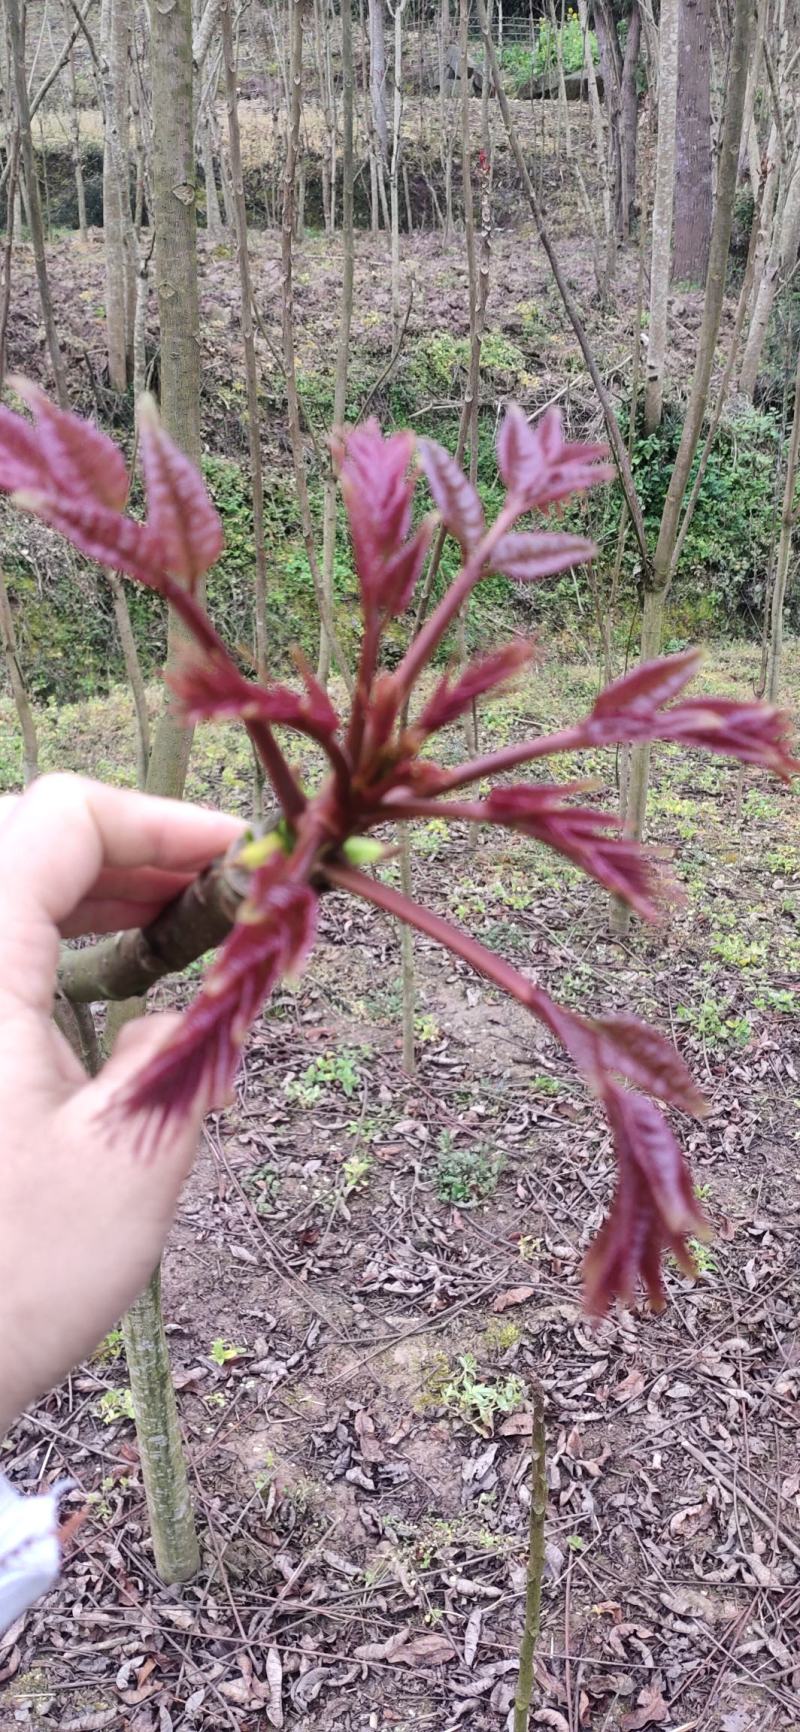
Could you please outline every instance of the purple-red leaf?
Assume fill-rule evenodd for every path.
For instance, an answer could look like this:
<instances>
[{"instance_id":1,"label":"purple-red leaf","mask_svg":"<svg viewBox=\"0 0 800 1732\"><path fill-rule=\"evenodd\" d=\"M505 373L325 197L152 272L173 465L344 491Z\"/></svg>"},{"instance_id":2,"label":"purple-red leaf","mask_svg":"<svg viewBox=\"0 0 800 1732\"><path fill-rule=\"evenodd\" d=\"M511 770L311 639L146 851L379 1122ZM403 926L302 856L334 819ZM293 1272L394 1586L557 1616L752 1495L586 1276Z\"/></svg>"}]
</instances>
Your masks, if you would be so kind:
<instances>
[{"instance_id":1,"label":"purple-red leaf","mask_svg":"<svg viewBox=\"0 0 800 1732\"><path fill-rule=\"evenodd\" d=\"M372 419L355 428L344 431L333 439L334 461L349 520L355 563L365 607L372 611L396 612L396 594L403 585L393 564L399 557L410 530L414 481L408 474L415 443L413 433L403 432L384 438L376 421Z\"/></svg>"},{"instance_id":2,"label":"purple-red leaf","mask_svg":"<svg viewBox=\"0 0 800 1732\"><path fill-rule=\"evenodd\" d=\"M587 1308L597 1314L605 1313L615 1296L630 1304L640 1279L654 1308L661 1309L665 1301L662 1268L662 1254L668 1249L688 1274L695 1269L687 1238L707 1236L707 1224L693 1191L690 1174L679 1147L665 1119L650 1101L609 1084L603 1097L614 1137L618 1176L611 1212L586 1256L583 1270Z\"/></svg>"},{"instance_id":3,"label":"purple-red leaf","mask_svg":"<svg viewBox=\"0 0 800 1732\"><path fill-rule=\"evenodd\" d=\"M218 720L238 718L246 722L258 720L296 728L317 738L329 738L339 726L339 719L326 694L308 670L302 669L306 685L306 693L298 693L283 685L263 686L240 674L233 663L222 657L208 654L202 657L187 655L168 678L187 721Z\"/></svg>"},{"instance_id":4,"label":"purple-red leaf","mask_svg":"<svg viewBox=\"0 0 800 1732\"><path fill-rule=\"evenodd\" d=\"M419 460L443 523L466 553L479 543L485 532L485 517L478 494L459 465L446 449L435 441L424 439L418 442L417 450Z\"/></svg>"},{"instance_id":5,"label":"purple-red leaf","mask_svg":"<svg viewBox=\"0 0 800 1732\"><path fill-rule=\"evenodd\" d=\"M537 581L594 558L597 551L595 544L589 540L562 532L510 532L500 538L491 555L491 568L517 582Z\"/></svg>"},{"instance_id":6,"label":"purple-red leaf","mask_svg":"<svg viewBox=\"0 0 800 1732\"><path fill-rule=\"evenodd\" d=\"M534 429L521 408L513 403L508 409L500 428L497 441L498 467L510 495L517 502L520 513L536 508L540 509L609 478L613 472L603 460L608 453L605 445L564 442L561 413L554 405L545 412Z\"/></svg>"},{"instance_id":7,"label":"purple-red leaf","mask_svg":"<svg viewBox=\"0 0 800 1732\"><path fill-rule=\"evenodd\" d=\"M642 664L606 686L597 699L592 712L594 718L617 717L624 714L649 718L657 707L672 700L696 673L702 659L702 651L695 649L690 650Z\"/></svg>"},{"instance_id":8,"label":"purple-red leaf","mask_svg":"<svg viewBox=\"0 0 800 1732\"><path fill-rule=\"evenodd\" d=\"M90 497L97 503L119 512L124 507L128 493L128 473L122 453L112 440L95 425L53 403L37 385L23 377L11 375L7 382L28 405L37 424L36 440L40 466L39 479L32 475L29 482L21 481L14 486L40 488L47 474L50 489L68 492L72 498Z\"/></svg>"},{"instance_id":9,"label":"purple-red leaf","mask_svg":"<svg viewBox=\"0 0 800 1732\"><path fill-rule=\"evenodd\" d=\"M423 523L413 537L408 541L385 563L382 584L382 605L389 615L398 616L407 608L421 573L430 545L435 519L429 516Z\"/></svg>"},{"instance_id":10,"label":"purple-red leaf","mask_svg":"<svg viewBox=\"0 0 800 1732\"><path fill-rule=\"evenodd\" d=\"M622 834L619 819L603 811L566 804L567 797L577 791L575 785L534 784L493 789L485 806L492 821L508 825L536 838L562 854L612 893L620 897L645 918L654 919L657 913L658 880L649 857L639 844Z\"/></svg>"},{"instance_id":11,"label":"purple-red leaf","mask_svg":"<svg viewBox=\"0 0 800 1732\"><path fill-rule=\"evenodd\" d=\"M763 767L788 780L800 771L800 765L791 752L791 718L777 708L755 701L699 696L661 707L681 690L697 669L701 653L693 650L642 665L607 687L599 696L591 713L576 729L576 744L607 744L660 739L718 753Z\"/></svg>"},{"instance_id":12,"label":"purple-red leaf","mask_svg":"<svg viewBox=\"0 0 800 1732\"><path fill-rule=\"evenodd\" d=\"M415 729L425 736L448 725L467 711L473 702L488 691L503 685L531 661L535 650L532 644L520 641L506 646L502 649L472 662L453 680L449 674L443 677L415 724Z\"/></svg>"},{"instance_id":13,"label":"purple-red leaf","mask_svg":"<svg viewBox=\"0 0 800 1732\"><path fill-rule=\"evenodd\" d=\"M708 1110L707 1103L674 1045L652 1027L631 1016L622 1014L595 1019L592 1025L598 1037L600 1062L606 1069L617 1071L635 1086L688 1113L703 1116Z\"/></svg>"},{"instance_id":14,"label":"purple-red leaf","mask_svg":"<svg viewBox=\"0 0 800 1732\"><path fill-rule=\"evenodd\" d=\"M174 1039L146 1067L123 1100L125 1110L147 1115L143 1145L156 1145L165 1127L200 1103L207 1109L228 1099L246 1034L264 1000L280 979L301 968L315 937L317 898L308 886L278 881L287 864L283 857L254 874L249 901L240 908L237 925L212 964L197 998L185 1015Z\"/></svg>"},{"instance_id":15,"label":"purple-red leaf","mask_svg":"<svg viewBox=\"0 0 800 1732\"><path fill-rule=\"evenodd\" d=\"M166 569L192 587L218 558L223 546L223 535L220 519L209 498L199 471L170 438L161 425L152 399L142 398L139 407L141 455L148 509L147 523L163 545Z\"/></svg>"},{"instance_id":16,"label":"purple-red leaf","mask_svg":"<svg viewBox=\"0 0 800 1732\"><path fill-rule=\"evenodd\" d=\"M161 542L148 526L94 502L90 497L76 500L26 490L15 493L14 501L60 533L88 558L127 575L158 591L162 590L164 578L164 552Z\"/></svg>"}]
</instances>

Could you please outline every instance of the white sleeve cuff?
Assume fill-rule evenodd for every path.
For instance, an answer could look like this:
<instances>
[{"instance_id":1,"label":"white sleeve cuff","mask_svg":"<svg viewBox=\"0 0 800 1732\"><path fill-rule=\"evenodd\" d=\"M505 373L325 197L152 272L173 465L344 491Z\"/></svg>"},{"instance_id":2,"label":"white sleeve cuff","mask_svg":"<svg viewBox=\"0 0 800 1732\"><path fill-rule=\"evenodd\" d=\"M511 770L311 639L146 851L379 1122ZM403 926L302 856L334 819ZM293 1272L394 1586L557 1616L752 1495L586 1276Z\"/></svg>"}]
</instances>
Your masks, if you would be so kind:
<instances>
[{"instance_id":1,"label":"white sleeve cuff","mask_svg":"<svg viewBox=\"0 0 800 1732\"><path fill-rule=\"evenodd\" d=\"M53 1586L60 1569L61 1555L58 1533L58 1498L71 1482L60 1482L49 1492L36 1496L21 1496L0 1474L0 1632L6 1630L32 1603Z\"/></svg>"}]
</instances>

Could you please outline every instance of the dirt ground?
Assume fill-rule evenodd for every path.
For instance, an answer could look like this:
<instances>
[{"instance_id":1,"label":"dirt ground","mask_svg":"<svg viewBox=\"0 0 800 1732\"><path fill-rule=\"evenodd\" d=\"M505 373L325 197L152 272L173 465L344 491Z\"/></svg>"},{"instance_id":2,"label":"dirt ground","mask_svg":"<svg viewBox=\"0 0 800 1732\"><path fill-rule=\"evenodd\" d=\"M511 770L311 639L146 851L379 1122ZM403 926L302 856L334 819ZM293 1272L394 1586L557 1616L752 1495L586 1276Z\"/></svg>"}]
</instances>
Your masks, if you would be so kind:
<instances>
[{"instance_id":1,"label":"dirt ground","mask_svg":"<svg viewBox=\"0 0 800 1732\"><path fill-rule=\"evenodd\" d=\"M611 940L605 897L527 842L416 828L414 886L574 1006L634 1007L676 1037L713 1104L707 1120L679 1126L715 1231L694 1284L672 1270L664 1316L622 1311L594 1326L581 1313L578 1264L608 1199L612 1168L605 1126L548 1037L461 966L419 942L418 1075L410 1081L399 1063L399 941L389 922L336 896L325 903L319 948L299 986L278 994L249 1047L233 1107L212 1119L165 1258L165 1305L204 1556L201 1576L186 1589L161 1588L154 1573L119 1337L16 1428L2 1465L28 1491L68 1470L80 1484L70 1503L89 1506L57 1589L2 1640L0 1725L166 1732L171 1728L364 1732L369 1728L504 1728L513 1691L524 1581L531 1377L546 1390L549 1490L546 1581L534 1724L560 1729L702 1728L702 1732L762 1732L800 1727L800 1487L796 1438L800 1414L797 986L800 956L800 832L796 796L756 772L663 748L655 766L650 832L669 851L685 900L660 929ZM481 718L485 739L503 740L579 711L596 688L591 665L549 665ZM43 719L46 760L91 767L100 742L127 777L133 755L123 693ZM197 742L191 791L247 806L248 757L231 730L205 729ZM749 690L756 652L738 648L712 657L706 677L715 690ZM158 992L159 1002L188 999L195 981ZM797 648L787 666L790 693L800 688ZM589 764L612 785L609 754Z\"/></svg>"},{"instance_id":2,"label":"dirt ground","mask_svg":"<svg viewBox=\"0 0 800 1732\"><path fill-rule=\"evenodd\" d=\"M549 1491L546 1581L533 1724L565 1732L797 1732L800 1727L800 1256L798 985L800 974L800 831L797 797L764 776L668 748L655 757L650 837L669 851L684 898L659 929L611 940L606 897L531 844L420 824L415 835L414 887L573 1006L636 1009L676 1039L712 1102L707 1119L678 1125L715 1230L695 1283L670 1270L666 1313L620 1312L594 1326L581 1313L579 1263L608 1203L612 1173L607 1129L550 1039L461 965L418 942L418 1075L409 1080L399 1060L399 938L389 922L337 896L325 901L319 947L299 987L281 992L258 1024L231 1109L213 1118L164 1260L165 1307L203 1551L203 1572L187 1589L162 1588L154 1571L119 1336L21 1422L2 1452L3 1470L29 1492L67 1471L79 1482L69 1507L87 1507L58 1588L0 1641L0 1729L249 1732L285 1725L287 1732L503 1732L513 1694L524 1590L532 1378L546 1391ZM528 406L586 400L586 386L530 233L496 234L490 324L519 337L533 302L538 333L513 389ZM235 262L203 247L204 418L211 449L245 452ZM113 411L102 377L102 251L65 237L51 249L58 316L79 401ZM121 693L41 713L43 762L132 781L134 757L128 698ZM482 737L499 742L576 715L597 692L591 642L573 662L550 661L519 691L481 714ZM462 249L421 234L405 249L407 280L416 284L408 332L467 331ZM297 262L300 353L309 371L331 358L338 248L310 237ZM354 342L367 390L385 367L391 340L386 252L359 237ZM634 263L623 259L612 309L593 304L590 247L569 242L569 273L605 342L604 364L612 385L628 364ZM228 729L198 735L189 792L246 811L251 794L248 752ZM29 259L18 253L9 361L39 375L43 348ZM716 691L752 692L757 650L742 645L712 652L706 678ZM281 318L275 235L252 240L259 299L273 336ZM282 427L264 346L267 460L288 466ZM16 748L11 703L0 695L0 765L13 785ZM616 763L601 752L588 761L614 802ZM800 698L800 653L787 649L786 701ZM198 984L194 977L155 994L155 1003L187 1001ZM676 323L690 346L697 307L683 295Z\"/></svg>"}]
</instances>

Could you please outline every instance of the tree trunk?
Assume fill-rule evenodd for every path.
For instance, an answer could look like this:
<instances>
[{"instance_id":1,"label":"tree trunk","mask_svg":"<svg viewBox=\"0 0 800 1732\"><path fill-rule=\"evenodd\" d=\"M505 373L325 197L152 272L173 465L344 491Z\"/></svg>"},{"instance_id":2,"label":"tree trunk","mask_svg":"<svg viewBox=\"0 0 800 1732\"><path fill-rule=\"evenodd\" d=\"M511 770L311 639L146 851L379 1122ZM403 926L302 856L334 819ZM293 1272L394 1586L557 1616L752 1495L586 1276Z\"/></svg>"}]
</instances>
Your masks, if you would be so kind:
<instances>
[{"instance_id":1,"label":"tree trunk","mask_svg":"<svg viewBox=\"0 0 800 1732\"><path fill-rule=\"evenodd\" d=\"M32 782L38 773L38 739L35 721L19 662L12 610L9 602L4 573L0 568L0 647L3 653L10 686L20 726L23 752L23 779L26 786Z\"/></svg>"},{"instance_id":2,"label":"tree trunk","mask_svg":"<svg viewBox=\"0 0 800 1732\"><path fill-rule=\"evenodd\" d=\"M779 189L771 245L758 287L743 357L739 383L740 392L752 400L755 394L760 364L776 294L781 283L794 266L800 242L800 146L781 171L781 179L786 186L782 197Z\"/></svg>"},{"instance_id":3,"label":"tree trunk","mask_svg":"<svg viewBox=\"0 0 800 1732\"><path fill-rule=\"evenodd\" d=\"M103 206L106 329L109 378L113 390L125 392L132 360L135 299L135 269L129 183L129 114L128 69L131 29L130 0L102 0L101 21L101 57L104 119Z\"/></svg>"},{"instance_id":4,"label":"tree trunk","mask_svg":"<svg viewBox=\"0 0 800 1732\"><path fill-rule=\"evenodd\" d=\"M25 181L29 225L34 261L47 345L54 376L57 396L61 406L67 408L66 372L56 329L46 261L44 232L32 137L25 56L24 26L20 0L6 0L6 15L9 32L22 162Z\"/></svg>"},{"instance_id":5,"label":"tree trunk","mask_svg":"<svg viewBox=\"0 0 800 1732\"><path fill-rule=\"evenodd\" d=\"M782 652L784 606L791 559L793 534L797 516L794 503L800 457L800 352L799 350L795 377L793 417L787 456L787 463L775 579L771 601L770 634L766 695L770 702L776 703L779 695Z\"/></svg>"},{"instance_id":6,"label":"tree trunk","mask_svg":"<svg viewBox=\"0 0 800 1732\"><path fill-rule=\"evenodd\" d=\"M80 114L77 93L74 53L70 47L67 62L67 81L70 131L78 217L78 226L81 240L85 245L88 240L88 232L82 158L80 126ZM66 25L69 32L71 25L71 10L67 2L64 8Z\"/></svg>"},{"instance_id":7,"label":"tree trunk","mask_svg":"<svg viewBox=\"0 0 800 1732\"><path fill-rule=\"evenodd\" d=\"M402 22L406 0L395 0L392 8L394 29L393 104L392 144L390 165L391 293L392 319L394 341L398 338L401 322L399 225L399 175L401 147L402 86Z\"/></svg>"},{"instance_id":8,"label":"tree trunk","mask_svg":"<svg viewBox=\"0 0 800 1732\"><path fill-rule=\"evenodd\" d=\"M676 143L679 0L662 0L659 33L659 73L658 128L652 232L649 343L647 354L644 411L645 431L650 434L661 424L668 321L668 298L670 275Z\"/></svg>"},{"instance_id":9,"label":"tree trunk","mask_svg":"<svg viewBox=\"0 0 800 1732\"><path fill-rule=\"evenodd\" d=\"M379 174L385 170L388 160L388 127L386 97L386 67L384 13L384 0L368 0L369 8L370 70L370 89L373 126L378 145L379 159Z\"/></svg>"},{"instance_id":10,"label":"tree trunk","mask_svg":"<svg viewBox=\"0 0 800 1732\"><path fill-rule=\"evenodd\" d=\"M352 690L352 681L346 658L336 633L331 610L327 604L316 554L313 526L309 502L297 388L294 334L294 255L295 201L300 133L303 29L302 0L289 0L290 74L289 80L290 96L284 169L281 243L282 293L282 346L287 399L287 415L302 534L317 603L333 655L348 689Z\"/></svg>"},{"instance_id":11,"label":"tree trunk","mask_svg":"<svg viewBox=\"0 0 800 1732\"><path fill-rule=\"evenodd\" d=\"M342 228L342 277L338 340L334 389L333 418L335 428L345 422L353 298L354 268L354 108L355 84L350 0L344 0L341 15L342 37L342 107L343 129L342 158L343 185ZM328 612L333 614L333 580L336 532L336 483L333 474L329 472L324 483L322 585ZM331 647L324 621L321 617L318 668L318 678L325 685L330 673Z\"/></svg>"},{"instance_id":12,"label":"tree trunk","mask_svg":"<svg viewBox=\"0 0 800 1732\"><path fill-rule=\"evenodd\" d=\"M584 68L587 83L596 157L600 179L606 248L606 278L610 277L610 266L614 248L614 227L609 170L608 146L590 39L587 0L578 0L578 12L583 38Z\"/></svg>"},{"instance_id":13,"label":"tree trunk","mask_svg":"<svg viewBox=\"0 0 800 1732\"><path fill-rule=\"evenodd\" d=\"M219 244L224 238L224 227L215 170L214 154L209 123L204 120L201 124L201 147L205 188L206 228L209 241L213 244Z\"/></svg>"},{"instance_id":14,"label":"tree trunk","mask_svg":"<svg viewBox=\"0 0 800 1732\"><path fill-rule=\"evenodd\" d=\"M222 38L228 120L228 132L241 303L241 322L244 353L248 422L248 438L253 501L253 521L255 556L255 637L256 661L259 677L265 678L267 666L267 560L266 556L260 423L247 222L243 178L232 13L232 0L221 0Z\"/></svg>"},{"instance_id":15,"label":"tree trunk","mask_svg":"<svg viewBox=\"0 0 800 1732\"><path fill-rule=\"evenodd\" d=\"M153 214L156 230L156 274L161 340L161 414L166 429L196 463L200 464L200 368L193 135L191 0L150 0L153 133ZM159 1271L125 1318L123 1328L157 1570L164 1581L187 1581L199 1568L199 1553L160 1304ZM180 726L170 709L162 711L151 755L147 787L151 793L179 797L183 790L191 745L191 731ZM109 1010L107 1040L143 1008L140 1000L127 1000ZM186 640L175 619L169 621L167 665L173 664Z\"/></svg>"},{"instance_id":16,"label":"tree trunk","mask_svg":"<svg viewBox=\"0 0 800 1732\"><path fill-rule=\"evenodd\" d=\"M708 393L722 309L736 187L748 62L754 19L754 0L736 0L724 123L717 180L717 191L705 288L704 307L693 378L680 441L663 510L651 577L645 589L640 659L645 662L660 654L665 604L672 576L681 509L708 402ZM627 819L628 830L638 838L642 837L645 822L650 753L646 745L633 748Z\"/></svg>"},{"instance_id":17,"label":"tree trunk","mask_svg":"<svg viewBox=\"0 0 800 1732\"><path fill-rule=\"evenodd\" d=\"M672 281L703 283L707 270L713 210L711 127L711 21L710 0L681 0L679 43L674 234Z\"/></svg>"},{"instance_id":18,"label":"tree trunk","mask_svg":"<svg viewBox=\"0 0 800 1732\"><path fill-rule=\"evenodd\" d=\"M626 241L630 239L636 200L638 130L639 104L638 81L641 38L641 14L638 0L634 0L628 23L628 32L621 72L620 103L620 169L621 175L619 219L621 240Z\"/></svg>"},{"instance_id":19,"label":"tree trunk","mask_svg":"<svg viewBox=\"0 0 800 1732\"><path fill-rule=\"evenodd\" d=\"M144 789L147 784L150 754L150 732L146 690L130 617L125 588L122 580L116 572L107 571L107 577L111 590L116 624L125 667L133 698L136 724L137 760L137 782L140 789Z\"/></svg>"}]
</instances>

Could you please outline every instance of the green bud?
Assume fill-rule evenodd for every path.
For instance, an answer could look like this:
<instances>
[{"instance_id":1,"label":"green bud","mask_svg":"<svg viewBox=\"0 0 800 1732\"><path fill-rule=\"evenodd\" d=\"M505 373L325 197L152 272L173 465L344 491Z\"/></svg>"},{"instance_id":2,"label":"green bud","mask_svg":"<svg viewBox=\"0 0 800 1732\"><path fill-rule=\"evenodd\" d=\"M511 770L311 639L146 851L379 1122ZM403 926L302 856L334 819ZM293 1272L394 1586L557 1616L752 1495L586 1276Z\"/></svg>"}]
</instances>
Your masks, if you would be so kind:
<instances>
[{"instance_id":1,"label":"green bud","mask_svg":"<svg viewBox=\"0 0 800 1732\"><path fill-rule=\"evenodd\" d=\"M385 851L384 847L379 841L367 836L356 836L346 840L343 845L342 852L349 863L357 867L373 865L383 858Z\"/></svg>"}]
</instances>

